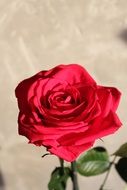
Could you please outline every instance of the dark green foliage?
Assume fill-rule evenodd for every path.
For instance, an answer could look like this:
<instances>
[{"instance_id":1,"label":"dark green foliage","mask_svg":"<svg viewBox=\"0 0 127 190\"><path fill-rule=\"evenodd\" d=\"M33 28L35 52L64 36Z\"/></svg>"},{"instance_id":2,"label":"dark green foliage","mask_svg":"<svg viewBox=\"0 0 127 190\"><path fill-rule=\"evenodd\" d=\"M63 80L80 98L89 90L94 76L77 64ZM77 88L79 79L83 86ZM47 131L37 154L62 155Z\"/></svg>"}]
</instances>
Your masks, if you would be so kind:
<instances>
[{"instance_id":1,"label":"dark green foliage","mask_svg":"<svg viewBox=\"0 0 127 190\"><path fill-rule=\"evenodd\" d=\"M67 179L70 177L70 169L68 167L64 167L64 169L60 168L62 167L58 167L52 172L50 181L48 185L48 189L51 190L65 190L66 188Z\"/></svg>"}]
</instances>

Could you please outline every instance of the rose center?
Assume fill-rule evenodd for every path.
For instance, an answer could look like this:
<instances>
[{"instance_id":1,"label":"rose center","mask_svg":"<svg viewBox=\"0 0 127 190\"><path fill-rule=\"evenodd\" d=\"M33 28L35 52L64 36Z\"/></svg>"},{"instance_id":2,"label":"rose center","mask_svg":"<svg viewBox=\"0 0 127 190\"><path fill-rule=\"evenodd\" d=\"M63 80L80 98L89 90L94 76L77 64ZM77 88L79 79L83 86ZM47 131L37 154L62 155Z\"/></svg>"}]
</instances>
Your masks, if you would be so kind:
<instances>
[{"instance_id":1,"label":"rose center","mask_svg":"<svg viewBox=\"0 0 127 190\"><path fill-rule=\"evenodd\" d=\"M55 101L62 103L71 103L72 97L69 95L64 94L60 96L56 96L55 99L54 97Z\"/></svg>"},{"instance_id":2,"label":"rose center","mask_svg":"<svg viewBox=\"0 0 127 190\"><path fill-rule=\"evenodd\" d=\"M68 92L64 91L66 92L62 91L64 92L58 91L60 92L52 92L48 97L48 102L50 106L49 107L54 109L58 109L61 108L66 109L74 105L75 101L73 96Z\"/></svg>"}]
</instances>

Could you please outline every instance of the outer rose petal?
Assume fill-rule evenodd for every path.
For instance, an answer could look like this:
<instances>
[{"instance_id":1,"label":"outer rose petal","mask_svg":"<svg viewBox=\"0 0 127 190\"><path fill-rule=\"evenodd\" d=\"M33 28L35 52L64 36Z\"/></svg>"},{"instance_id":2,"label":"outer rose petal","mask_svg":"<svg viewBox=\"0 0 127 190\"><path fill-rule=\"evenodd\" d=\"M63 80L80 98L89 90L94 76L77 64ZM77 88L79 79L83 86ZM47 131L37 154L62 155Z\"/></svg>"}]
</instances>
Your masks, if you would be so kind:
<instances>
[{"instance_id":1,"label":"outer rose petal","mask_svg":"<svg viewBox=\"0 0 127 190\"><path fill-rule=\"evenodd\" d=\"M101 108L103 117L107 116L110 111L113 110L111 111L115 112L118 106L120 100L121 94L119 90L113 87L108 87L98 86L98 90L97 90L99 101Z\"/></svg>"},{"instance_id":2,"label":"outer rose petal","mask_svg":"<svg viewBox=\"0 0 127 190\"><path fill-rule=\"evenodd\" d=\"M95 84L96 82L94 80L83 67L77 64L70 64L68 65L61 65L57 66L54 68L46 72L45 75L47 77L53 77L62 81L66 81L70 84L80 83L88 85L86 84Z\"/></svg>"},{"instance_id":3,"label":"outer rose petal","mask_svg":"<svg viewBox=\"0 0 127 190\"><path fill-rule=\"evenodd\" d=\"M43 123L38 124L32 123L31 124L28 117L28 123L26 123L25 116L20 113L19 116L19 134L22 135L26 136L30 141L34 143L36 141L42 140L43 141L51 139L56 140L57 140L62 136L66 134L74 133L74 132L78 134L79 132L83 132L87 130L88 128L88 127L83 121L81 122L73 123L69 123L69 125L67 126L56 127L56 126L47 127L43 125ZM47 144L47 146L52 146L52 144Z\"/></svg>"},{"instance_id":4,"label":"outer rose petal","mask_svg":"<svg viewBox=\"0 0 127 190\"><path fill-rule=\"evenodd\" d=\"M19 111L20 110L23 112L27 112L25 111L29 112L28 107L29 109L28 102L28 93L29 89L33 82L37 80L37 75L34 75L34 76L28 79L23 80L16 88L15 90L15 94L18 100Z\"/></svg>"},{"instance_id":5,"label":"outer rose petal","mask_svg":"<svg viewBox=\"0 0 127 190\"><path fill-rule=\"evenodd\" d=\"M71 162L75 160L76 160L77 157L84 151L91 147L92 147L94 142L89 142L91 143L82 144L84 145L75 146L71 145L73 146L62 146L49 148L48 151L51 152L51 153L56 155L65 160L69 162Z\"/></svg>"},{"instance_id":6,"label":"outer rose petal","mask_svg":"<svg viewBox=\"0 0 127 190\"><path fill-rule=\"evenodd\" d=\"M91 125L88 131L87 131L85 136L86 142L89 142L99 138L103 137L107 135L109 135L115 132L120 128L122 124L117 115L117 114L111 111L110 111L108 115L106 116L108 117L102 118L100 115L100 118L96 119L94 123L92 124Z\"/></svg>"},{"instance_id":7,"label":"outer rose petal","mask_svg":"<svg viewBox=\"0 0 127 190\"><path fill-rule=\"evenodd\" d=\"M59 140L59 144L61 144L61 146L80 145L91 142L95 141L95 140L105 136L113 133L117 130L118 130L121 125L122 125L119 119L115 113L111 112L110 112L106 118L98 117L93 123L88 126L88 130L87 131L76 134L77 133L72 133L65 135L62 136Z\"/></svg>"}]
</instances>

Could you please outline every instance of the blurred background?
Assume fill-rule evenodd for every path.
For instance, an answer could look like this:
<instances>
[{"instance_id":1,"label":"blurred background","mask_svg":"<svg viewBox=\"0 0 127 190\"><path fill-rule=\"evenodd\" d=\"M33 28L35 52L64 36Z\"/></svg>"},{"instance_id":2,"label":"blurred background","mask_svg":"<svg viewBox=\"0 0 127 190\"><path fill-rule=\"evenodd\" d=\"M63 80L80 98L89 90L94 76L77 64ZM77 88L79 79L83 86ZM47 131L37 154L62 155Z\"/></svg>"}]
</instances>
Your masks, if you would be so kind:
<instances>
[{"instance_id":1,"label":"blurred background","mask_svg":"<svg viewBox=\"0 0 127 190\"><path fill-rule=\"evenodd\" d=\"M46 190L51 172L59 163L55 156L48 156L42 159L41 156L46 152L44 148L27 144L27 138L18 135L17 128L17 117L18 113L17 102L14 94L14 90L18 83L25 78L29 77L39 71L45 69L49 69L61 63L79 63L85 67L98 83L108 86L117 86L122 92L122 99L118 111L119 116L122 120L123 126L118 132L103 139L105 142L97 141L96 145L106 146L111 154L123 143L127 141L127 55L127 0L100 0L37 0L0 0L0 86L0 190ZM95 177L87 178L79 176L80 190L89 189L93 189L98 190L105 175ZM107 183L106 188L114 190L123 190L126 184L119 178L118 174L112 171ZM71 184L69 184L68 190L71 190Z\"/></svg>"}]
</instances>

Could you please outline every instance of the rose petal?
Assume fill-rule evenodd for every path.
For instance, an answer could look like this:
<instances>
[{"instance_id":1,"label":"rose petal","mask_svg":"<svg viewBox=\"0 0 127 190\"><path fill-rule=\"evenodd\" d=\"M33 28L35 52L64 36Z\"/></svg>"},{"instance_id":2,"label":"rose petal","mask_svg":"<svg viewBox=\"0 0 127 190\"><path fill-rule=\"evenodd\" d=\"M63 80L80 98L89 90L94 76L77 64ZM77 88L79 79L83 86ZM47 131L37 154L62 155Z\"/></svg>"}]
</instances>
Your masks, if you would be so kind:
<instances>
[{"instance_id":1,"label":"rose petal","mask_svg":"<svg viewBox=\"0 0 127 190\"><path fill-rule=\"evenodd\" d=\"M22 110L22 112L29 112L28 97L28 93L29 89L33 82L37 80L38 76L37 78L37 75L34 75L34 76L28 79L23 80L16 88L15 90L15 94L18 100L19 111L20 110Z\"/></svg>"},{"instance_id":2,"label":"rose petal","mask_svg":"<svg viewBox=\"0 0 127 190\"><path fill-rule=\"evenodd\" d=\"M65 160L69 162L71 162L75 160L76 160L76 159L82 152L86 150L92 146L93 146L93 143L95 142L89 142L91 143L87 143L79 146L72 146L74 145L70 146L60 146L48 148L48 151L51 153L56 155Z\"/></svg>"},{"instance_id":3,"label":"rose petal","mask_svg":"<svg viewBox=\"0 0 127 190\"><path fill-rule=\"evenodd\" d=\"M115 112L118 106L120 99L121 94L120 91L119 92L116 88L110 87L106 87L98 86L98 90L97 92L99 100L99 101L101 108L103 117L106 117L111 110Z\"/></svg>"},{"instance_id":4,"label":"rose petal","mask_svg":"<svg viewBox=\"0 0 127 190\"><path fill-rule=\"evenodd\" d=\"M76 132L78 133L82 131L86 131L88 129L87 124L83 123L85 122L70 123L70 126L68 122L68 126L64 126L58 127L54 126L50 127L45 127L43 124L43 123L38 124L34 123L32 123L28 120L31 118L28 118L23 114L20 113L19 117L19 121L18 121L20 125L19 128L19 134L24 135L25 132L26 134L26 131L31 134L31 129L33 134L34 133L32 136L34 135L39 137L37 138L40 138L42 135L42 139L41 140L45 139L49 139L54 136L56 136L61 137L62 135L70 133L75 131L76 134ZM29 141L31 137L28 135Z\"/></svg>"},{"instance_id":5,"label":"rose petal","mask_svg":"<svg viewBox=\"0 0 127 190\"><path fill-rule=\"evenodd\" d=\"M111 112L110 112L107 117L103 119L103 118L100 117L96 118L94 122L88 126L88 130L85 131L78 134L74 133L66 134L68 135L63 135L58 141L61 145L66 146L73 145L71 144L77 145L81 145L85 143L88 143L95 140L107 135L114 133L117 129L118 130L121 125L122 125L119 119L115 113Z\"/></svg>"},{"instance_id":6,"label":"rose petal","mask_svg":"<svg viewBox=\"0 0 127 190\"><path fill-rule=\"evenodd\" d=\"M70 64L66 65L60 65L50 70L45 73L45 76L49 78L52 77L53 77L60 80L61 81L68 81L66 82L72 85L73 84L82 82L83 85L83 83L88 84L95 84L96 82L94 80L83 67L77 64Z\"/></svg>"}]
</instances>

